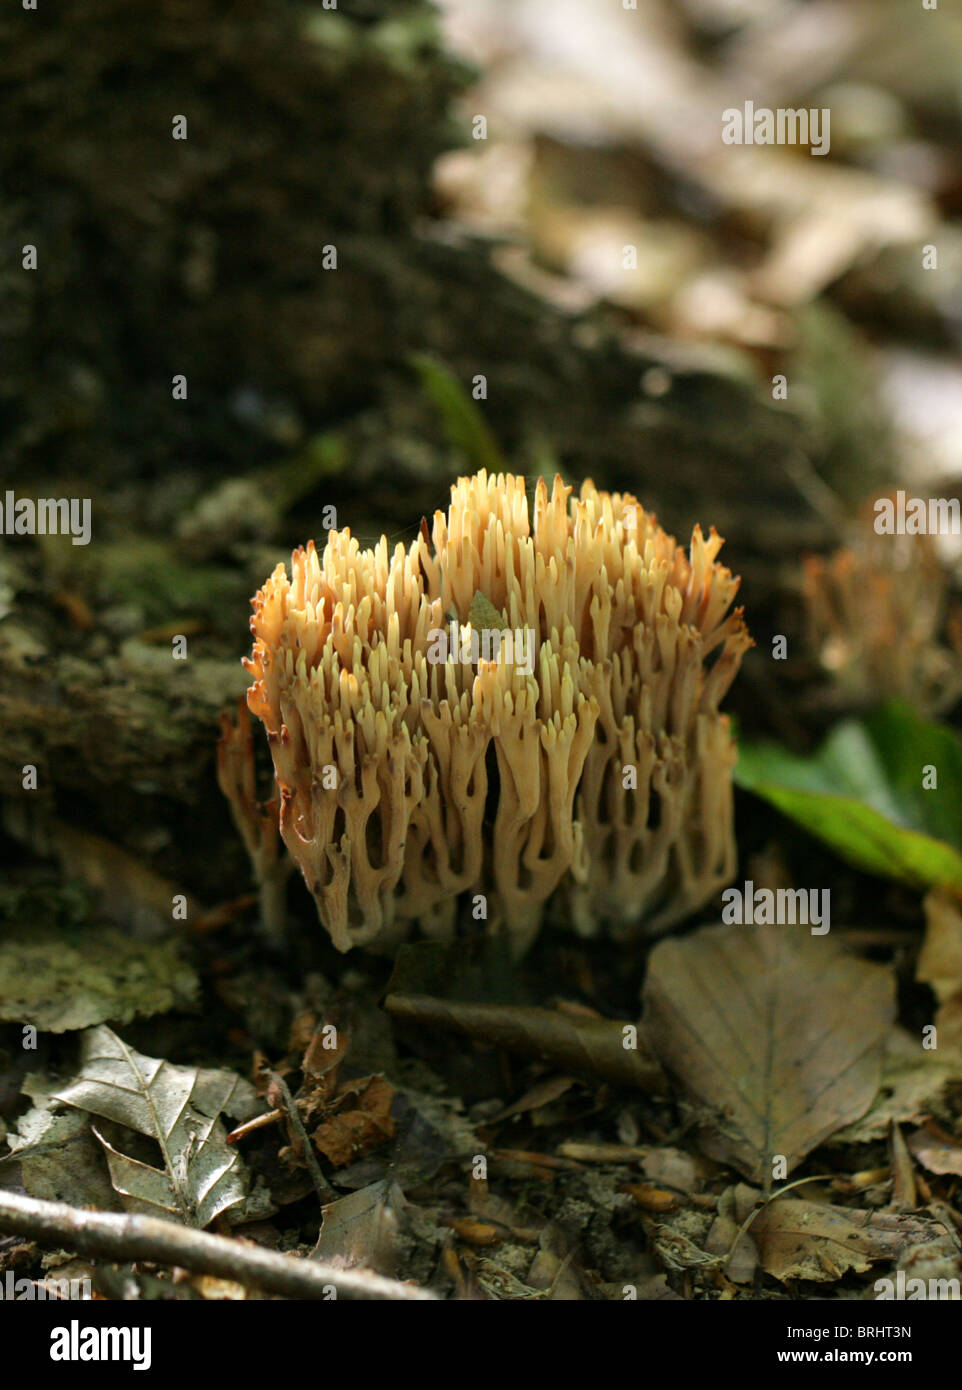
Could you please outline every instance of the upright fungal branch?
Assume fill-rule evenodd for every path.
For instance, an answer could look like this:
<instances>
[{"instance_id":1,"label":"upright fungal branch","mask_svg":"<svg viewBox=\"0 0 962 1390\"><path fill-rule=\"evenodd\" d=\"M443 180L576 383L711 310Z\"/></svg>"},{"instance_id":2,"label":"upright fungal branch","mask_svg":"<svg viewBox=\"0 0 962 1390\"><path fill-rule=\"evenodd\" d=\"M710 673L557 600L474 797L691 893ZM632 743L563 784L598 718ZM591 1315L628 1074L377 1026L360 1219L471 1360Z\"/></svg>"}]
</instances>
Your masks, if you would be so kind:
<instances>
[{"instance_id":1,"label":"upright fungal branch","mask_svg":"<svg viewBox=\"0 0 962 1390\"><path fill-rule=\"evenodd\" d=\"M453 485L447 516L439 511L409 547L362 549L348 531L332 532L320 558L312 542L293 553L290 577L280 564L253 600L250 710L266 725L280 790L282 836L315 898L320 919L341 951L363 943L392 944L417 924L428 936L451 936L459 894L484 895L489 926L507 932L519 954L530 944L551 894L581 933L659 930L705 903L735 872L731 779L735 754L727 720L717 709L750 642L740 610L729 612L739 581L715 561L722 541L695 528L688 555L630 495L600 493L589 480L575 499L561 480L537 485L532 526L523 477L480 472Z\"/></svg>"},{"instance_id":2,"label":"upright fungal branch","mask_svg":"<svg viewBox=\"0 0 962 1390\"><path fill-rule=\"evenodd\" d=\"M833 682L840 702L852 705L877 703L880 698L898 697L909 701L926 715L933 716L955 705L962 695L962 625L958 611L949 611L950 577L930 534L888 536L875 532L875 506L864 510L852 532L851 543L827 556L805 556L803 576L810 645Z\"/></svg>"}]
</instances>

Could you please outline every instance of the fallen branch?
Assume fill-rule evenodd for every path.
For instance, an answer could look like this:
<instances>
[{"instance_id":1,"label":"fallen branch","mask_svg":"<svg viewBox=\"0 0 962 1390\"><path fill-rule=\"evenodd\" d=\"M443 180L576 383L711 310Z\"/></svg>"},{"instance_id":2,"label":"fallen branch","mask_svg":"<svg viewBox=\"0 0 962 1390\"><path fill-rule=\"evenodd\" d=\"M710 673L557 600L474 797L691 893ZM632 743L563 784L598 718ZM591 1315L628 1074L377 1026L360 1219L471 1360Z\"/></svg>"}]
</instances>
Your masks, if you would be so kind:
<instances>
[{"instance_id":1,"label":"fallen branch","mask_svg":"<svg viewBox=\"0 0 962 1390\"><path fill-rule=\"evenodd\" d=\"M577 1016L552 1009L509 1005L477 1004L419 994L395 992L386 995L382 1007L392 1015L435 1030L448 1030L546 1062L564 1072L598 1077L622 1086L665 1094L668 1082L657 1060L650 1053L641 1032L625 1021ZM635 1046L626 1046L625 1030L633 1027L636 1034Z\"/></svg>"},{"instance_id":2,"label":"fallen branch","mask_svg":"<svg viewBox=\"0 0 962 1390\"><path fill-rule=\"evenodd\" d=\"M153 1217L96 1212L0 1190L0 1232L23 1235L42 1243L51 1243L90 1256L126 1262L148 1261L227 1279L277 1295L298 1299L329 1299L332 1285L338 1298L382 1300L435 1300L434 1293L368 1272L348 1270L310 1259L302 1259L185 1227Z\"/></svg>"}]
</instances>

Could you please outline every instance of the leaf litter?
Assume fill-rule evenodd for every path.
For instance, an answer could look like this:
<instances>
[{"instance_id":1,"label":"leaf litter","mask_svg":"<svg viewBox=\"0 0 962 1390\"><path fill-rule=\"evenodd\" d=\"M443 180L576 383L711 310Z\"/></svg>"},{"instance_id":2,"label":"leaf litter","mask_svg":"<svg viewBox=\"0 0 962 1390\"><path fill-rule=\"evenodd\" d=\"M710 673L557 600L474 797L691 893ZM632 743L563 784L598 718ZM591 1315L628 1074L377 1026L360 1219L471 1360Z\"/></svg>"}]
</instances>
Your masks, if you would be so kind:
<instances>
[{"instance_id":1,"label":"leaf litter","mask_svg":"<svg viewBox=\"0 0 962 1390\"><path fill-rule=\"evenodd\" d=\"M228 1070L177 1066L138 1053L104 1025L83 1034L80 1071L72 1082L58 1089L52 1098L97 1119L90 1127L103 1149L111 1181L124 1210L151 1214L201 1228L246 1199L250 1187L246 1166L237 1149L229 1145L222 1114L248 1119L261 1107L252 1085ZM133 1156L121 1147L135 1135L152 1141L161 1163Z\"/></svg>"},{"instance_id":2,"label":"leaf litter","mask_svg":"<svg viewBox=\"0 0 962 1390\"><path fill-rule=\"evenodd\" d=\"M737 925L705 928L682 940L663 940L652 953L644 989L646 1037L662 1063L708 1120L702 1127L702 1145L712 1157L731 1164L754 1182L770 1181L774 1158L784 1158L784 1175L841 1126L864 1115L879 1088L885 1039L895 1015L894 975L889 967L871 964L848 955L832 941L792 927L753 932Z\"/></svg>"}]
</instances>

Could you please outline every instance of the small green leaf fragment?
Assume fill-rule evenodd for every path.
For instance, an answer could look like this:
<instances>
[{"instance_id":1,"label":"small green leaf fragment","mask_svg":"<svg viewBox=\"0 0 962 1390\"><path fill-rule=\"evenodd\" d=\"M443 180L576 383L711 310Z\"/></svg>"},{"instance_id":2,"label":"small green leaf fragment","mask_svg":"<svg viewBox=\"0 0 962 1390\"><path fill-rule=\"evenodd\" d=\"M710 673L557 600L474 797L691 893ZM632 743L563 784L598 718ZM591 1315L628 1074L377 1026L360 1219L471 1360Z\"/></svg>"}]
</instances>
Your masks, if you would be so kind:
<instances>
[{"instance_id":1,"label":"small green leaf fragment","mask_svg":"<svg viewBox=\"0 0 962 1390\"><path fill-rule=\"evenodd\" d=\"M506 630L508 626L500 613L480 590L476 590L472 602L469 614L470 625L477 631L487 629Z\"/></svg>"}]
</instances>

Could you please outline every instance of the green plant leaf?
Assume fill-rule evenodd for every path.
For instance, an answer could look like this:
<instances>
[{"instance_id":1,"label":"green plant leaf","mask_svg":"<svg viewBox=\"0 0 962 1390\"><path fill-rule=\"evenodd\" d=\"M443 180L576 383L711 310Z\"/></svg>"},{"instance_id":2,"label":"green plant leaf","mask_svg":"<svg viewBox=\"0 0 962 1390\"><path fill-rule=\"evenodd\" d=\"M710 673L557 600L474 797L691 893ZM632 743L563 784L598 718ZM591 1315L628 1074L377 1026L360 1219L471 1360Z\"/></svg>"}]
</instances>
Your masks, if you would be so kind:
<instances>
[{"instance_id":1,"label":"green plant leaf","mask_svg":"<svg viewBox=\"0 0 962 1390\"><path fill-rule=\"evenodd\" d=\"M448 369L434 359L424 354L413 354L410 360L420 377L423 386L439 413L449 444L460 452L473 471L484 468L493 473L511 471L478 405Z\"/></svg>"},{"instance_id":2,"label":"green plant leaf","mask_svg":"<svg viewBox=\"0 0 962 1390\"><path fill-rule=\"evenodd\" d=\"M769 802L858 868L923 889L942 884L962 892L962 747L948 728L925 720L901 702L890 702L862 721L846 720L835 728L815 755L803 758L770 743L741 747L736 772L736 783ZM922 783L925 768L934 767L938 785L927 790Z\"/></svg>"},{"instance_id":3,"label":"green plant leaf","mask_svg":"<svg viewBox=\"0 0 962 1390\"><path fill-rule=\"evenodd\" d=\"M507 629L507 624L501 615L491 602L481 591L477 590L472 601L469 617L469 621L472 627L479 632L484 629L503 631Z\"/></svg>"}]
</instances>

